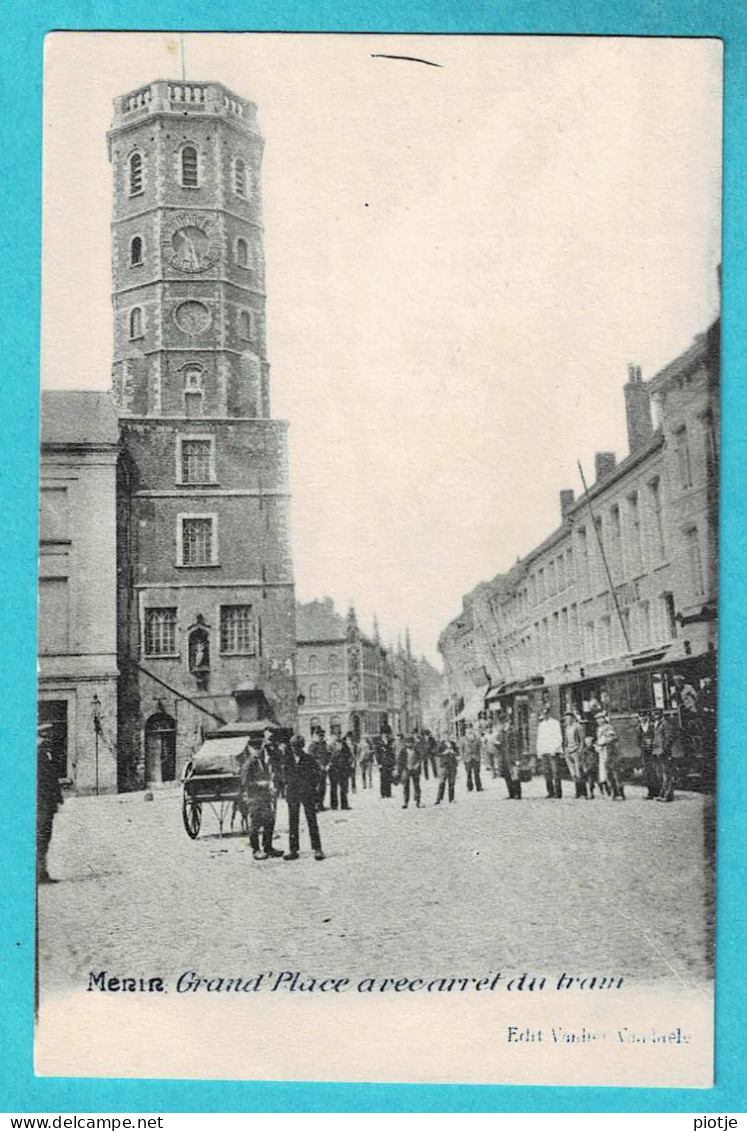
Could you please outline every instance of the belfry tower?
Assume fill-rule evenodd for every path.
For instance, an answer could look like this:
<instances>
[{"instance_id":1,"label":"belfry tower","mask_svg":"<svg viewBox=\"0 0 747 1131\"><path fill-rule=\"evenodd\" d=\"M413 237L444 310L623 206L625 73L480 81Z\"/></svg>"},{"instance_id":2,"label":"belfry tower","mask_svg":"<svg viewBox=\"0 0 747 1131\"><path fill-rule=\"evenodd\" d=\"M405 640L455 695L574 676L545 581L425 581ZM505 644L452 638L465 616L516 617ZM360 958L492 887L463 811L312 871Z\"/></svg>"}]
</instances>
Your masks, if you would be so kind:
<instances>
[{"instance_id":1,"label":"belfry tower","mask_svg":"<svg viewBox=\"0 0 747 1131\"><path fill-rule=\"evenodd\" d=\"M295 610L291 554L286 422L271 420L266 340L264 262L260 177L263 142L257 127L255 106L218 83L159 80L116 99L108 144L113 173L112 290L114 329L113 386L121 420L122 462L119 530L121 703L119 732L121 785L170 779L192 754L202 731L234 716L232 692L249 684L262 688L281 723L292 725L295 717Z\"/></svg>"}]
</instances>

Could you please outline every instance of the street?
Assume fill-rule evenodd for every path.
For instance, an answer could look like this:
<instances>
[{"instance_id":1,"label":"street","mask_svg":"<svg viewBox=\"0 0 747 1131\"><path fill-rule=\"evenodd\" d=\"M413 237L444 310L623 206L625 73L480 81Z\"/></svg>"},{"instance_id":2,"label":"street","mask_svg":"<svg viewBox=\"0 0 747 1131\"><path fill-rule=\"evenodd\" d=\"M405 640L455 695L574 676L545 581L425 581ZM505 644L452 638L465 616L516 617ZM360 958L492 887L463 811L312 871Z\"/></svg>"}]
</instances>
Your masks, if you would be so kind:
<instances>
[{"instance_id":1,"label":"street","mask_svg":"<svg viewBox=\"0 0 747 1131\"><path fill-rule=\"evenodd\" d=\"M459 771L456 803L435 808L435 781L423 782L424 808L402 811L400 788L389 801L378 798L378 786L351 795L352 810L319 815L326 860L317 863L311 855L302 814L300 861L253 861L246 835L218 836L218 823L206 806L200 838L190 841L182 826L180 789L158 790L150 803L140 793L68 799L57 817L49 859L50 873L60 881L39 890L40 987L42 996L87 986L90 970L117 975L172 977L190 969L206 975L242 975L263 970L297 970L328 975L481 975L495 970L625 977L640 985L674 983L692 988L708 980L712 897L704 846L704 821L712 818L712 798L682 792L672 805L645 803L641 787L628 787L626 802L547 801L542 779L525 784L522 802L506 801L504 782L485 775L483 793L466 793L463 770ZM280 802L275 845L287 848L287 808Z\"/></svg>"}]
</instances>

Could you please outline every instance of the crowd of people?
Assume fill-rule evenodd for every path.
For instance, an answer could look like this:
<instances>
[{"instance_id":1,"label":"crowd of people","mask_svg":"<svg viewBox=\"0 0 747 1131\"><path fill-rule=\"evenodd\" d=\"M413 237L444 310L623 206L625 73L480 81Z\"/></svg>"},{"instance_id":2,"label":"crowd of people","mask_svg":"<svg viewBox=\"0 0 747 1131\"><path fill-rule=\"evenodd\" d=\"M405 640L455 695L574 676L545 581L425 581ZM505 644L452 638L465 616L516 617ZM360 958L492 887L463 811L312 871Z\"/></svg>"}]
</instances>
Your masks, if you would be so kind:
<instances>
[{"instance_id":1,"label":"crowd of people","mask_svg":"<svg viewBox=\"0 0 747 1131\"><path fill-rule=\"evenodd\" d=\"M404 736L385 724L378 735L331 734L329 738L317 727L307 745L303 737L271 728L251 740L241 760L239 797L233 815L240 813L256 860L280 857L293 861L299 858L300 816L303 809L314 858L324 860L317 814L326 810L349 810L351 796L359 790L373 790L376 774L381 799L392 799L395 786L402 788L402 809L423 807L422 782L431 778L438 784L434 804L454 803L458 769L462 765L467 791L483 791L482 772L503 778L509 800L522 800L522 781L531 779L532 770L507 710L495 719L467 723L462 736L437 739L427 728ZM536 733L535 763L544 775L548 799L560 799L568 777L577 799L607 798L625 801L618 736L605 707L593 702L590 710L566 709L561 724L547 703L541 710ZM672 699L675 709L670 715L659 708L639 713L635 732L646 799L671 803L675 792L675 747L697 739L715 756L715 689L708 679L699 694L680 676L675 676ZM47 857L55 814L63 799L59 781L45 737L52 724L42 724L38 730L37 882L53 883L47 871ZM288 851L282 852L273 845L278 800L287 803L289 824Z\"/></svg>"},{"instance_id":2,"label":"crowd of people","mask_svg":"<svg viewBox=\"0 0 747 1131\"><path fill-rule=\"evenodd\" d=\"M270 728L250 746L242 764L240 808L248 830L255 860L283 856L287 860L299 859L300 814L303 809L312 850L317 860L324 860L318 817L319 812L350 809L351 796L359 790L373 790L376 771L380 798L392 799L394 786L402 787L402 809L423 807L422 781L432 778L437 784L435 805L454 802L458 768L462 765L467 791L483 791L482 771L504 779L509 800L520 800L527 771L509 715L492 722L468 723L462 737L438 739L428 730L395 735L387 725L376 736L332 735L328 739L322 729L315 730L308 744L300 734L281 741ZM536 737L536 754L550 800L562 798L564 778L569 776L576 798L591 800L596 796L625 801L617 733L605 709L596 710L592 724L577 710L566 710L562 725L547 705L541 710ZM673 749L676 736L673 725L660 709L639 714L636 734L648 800L671 801L674 797ZM278 799L288 805L289 841L286 853L272 847Z\"/></svg>"}]
</instances>

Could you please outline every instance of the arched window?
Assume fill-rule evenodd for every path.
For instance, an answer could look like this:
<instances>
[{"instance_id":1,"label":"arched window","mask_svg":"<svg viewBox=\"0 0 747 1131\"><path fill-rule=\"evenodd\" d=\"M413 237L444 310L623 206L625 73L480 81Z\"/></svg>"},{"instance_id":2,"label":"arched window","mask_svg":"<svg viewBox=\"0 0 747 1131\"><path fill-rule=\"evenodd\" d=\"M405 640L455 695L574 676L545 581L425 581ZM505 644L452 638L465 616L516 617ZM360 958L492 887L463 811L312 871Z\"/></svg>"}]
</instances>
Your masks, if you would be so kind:
<instances>
[{"instance_id":1,"label":"arched window","mask_svg":"<svg viewBox=\"0 0 747 1131\"><path fill-rule=\"evenodd\" d=\"M129 157L129 191L130 195L135 195L143 192L143 162L141 153L135 152Z\"/></svg>"},{"instance_id":2,"label":"arched window","mask_svg":"<svg viewBox=\"0 0 747 1131\"><path fill-rule=\"evenodd\" d=\"M309 702L312 704L317 704L319 701L319 684L311 684L309 687Z\"/></svg>"},{"instance_id":3,"label":"arched window","mask_svg":"<svg viewBox=\"0 0 747 1131\"><path fill-rule=\"evenodd\" d=\"M188 145L181 150L181 182L183 187L195 188L198 187L198 168L197 151L194 146Z\"/></svg>"},{"instance_id":4,"label":"arched window","mask_svg":"<svg viewBox=\"0 0 747 1131\"><path fill-rule=\"evenodd\" d=\"M245 162L241 157L237 157L234 162L234 191L237 196L244 198L246 197L246 166Z\"/></svg>"},{"instance_id":5,"label":"arched window","mask_svg":"<svg viewBox=\"0 0 747 1131\"><path fill-rule=\"evenodd\" d=\"M236 261L239 266L245 268L249 268L249 250L247 241L244 237L239 237L236 242Z\"/></svg>"},{"instance_id":6,"label":"arched window","mask_svg":"<svg viewBox=\"0 0 747 1131\"><path fill-rule=\"evenodd\" d=\"M135 307L130 311L129 322L129 335L130 339L137 339L143 337L143 313L141 307Z\"/></svg>"},{"instance_id":7,"label":"arched window","mask_svg":"<svg viewBox=\"0 0 747 1131\"><path fill-rule=\"evenodd\" d=\"M331 682L329 689L329 702L336 703L340 702L340 685L335 682Z\"/></svg>"},{"instance_id":8,"label":"arched window","mask_svg":"<svg viewBox=\"0 0 747 1131\"><path fill-rule=\"evenodd\" d=\"M330 670L336 670L339 666L339 656L335 653L330 653L328 659L328 666Z\"/></svg>"},{"instance_id":9,"label":"arched window","mask_svg":"<svg viewBox=\"0 0 747 1131\"><path fill-rule=\"evenodd\" d=\"M141 236L134 236L130 245L130 264L134 266L143 264L143 244Z\"/></svg>"},{"instance_id":10,"label":"arched window","mask_svg":"<svg viewBox=\"0 0 747 1131\"><path fill-rule=\"evenodd\" d=\"M239 333L242 338L246 340L252 340L254 336L253 331L253 321L251 312L246 310L241 310L239 314Z\"/></svg>"},{"instance_id":11,"label":"arched window","mask_svg":"<svg viewBox=\"0 0 747 1131\"><path fill-rule=\"evenodd\" d=\"M308 662L308 668L309 672L316 672L318 669L318 663L316 654L310 654Z\"/></svg>"}]
</instances>

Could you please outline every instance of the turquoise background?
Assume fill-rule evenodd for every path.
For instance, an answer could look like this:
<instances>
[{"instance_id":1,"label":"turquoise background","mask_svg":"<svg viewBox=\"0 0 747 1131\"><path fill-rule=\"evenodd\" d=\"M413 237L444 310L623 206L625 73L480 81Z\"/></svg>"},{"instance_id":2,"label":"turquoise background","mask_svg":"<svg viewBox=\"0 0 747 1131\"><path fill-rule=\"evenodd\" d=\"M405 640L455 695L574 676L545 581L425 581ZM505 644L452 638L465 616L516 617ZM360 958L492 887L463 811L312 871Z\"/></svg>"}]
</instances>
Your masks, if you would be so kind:
<instances>
[{"instance_id":1,"label":"turquoise background","mask_svg":"<svg viewBox=\"0 0 747 1131\"><path fill-rule=\"evenodd\" d=\"M744 312L747 300L747 7L738 0L516 0L379 3L376 7L344 0L248 3L236 0L191 5L182 0L130 0L126 7L111 0L50 3L35 8L30 0L6 0L0 33L0 183L2 191L0 319L4 361L0 370L0 425L3 441L0 463L0 498L7 537L0 554L0 667L5 692L0 717L4 864L1 888L0 1110L7 1112L332 1111L384 1112L625 1111L744 1112L747 998L745 917L746 805L742 763L747 757L741 710L745 688L745 666L737 642L747 636L747 614L739 598L741 567L747 551L747 516L741 491L747 420L747 385L744 379ZM717 36L725 40L725 150L723 288L723 373L720 740L718 830L717 1000L716 1087L712 1090L486 1087L35 1079L32 1068L34 886L33 881L36 547L43 37L48 30L260 30Z\"/></svg>"}]
</instances>

